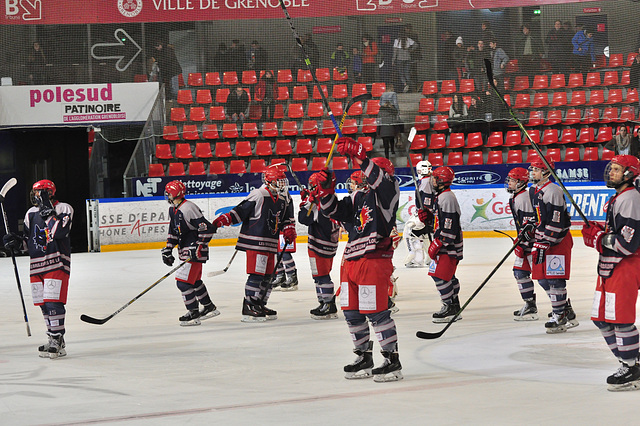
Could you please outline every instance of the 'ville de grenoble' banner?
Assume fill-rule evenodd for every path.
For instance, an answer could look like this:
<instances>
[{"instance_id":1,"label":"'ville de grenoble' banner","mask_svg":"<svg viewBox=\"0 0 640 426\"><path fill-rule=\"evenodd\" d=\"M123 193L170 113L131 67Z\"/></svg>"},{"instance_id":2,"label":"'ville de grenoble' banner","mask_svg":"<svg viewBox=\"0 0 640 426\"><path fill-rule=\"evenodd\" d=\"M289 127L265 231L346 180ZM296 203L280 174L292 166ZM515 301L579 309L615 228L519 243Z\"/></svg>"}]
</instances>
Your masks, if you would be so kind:
<instances>
[{"instance_id":1,"label":"'ville de grenoble' banner","mask_svg":"<svg viewBox=\"0 0 640 426\"><path fill-rule=\"evenodd\" d=\"M146 122L157 96L159 87L157 81L148 83L131 83L71 85L23 86L0 86L0 126L37 125L64 125L127 122Z\"/></svg>"}]
</instances>

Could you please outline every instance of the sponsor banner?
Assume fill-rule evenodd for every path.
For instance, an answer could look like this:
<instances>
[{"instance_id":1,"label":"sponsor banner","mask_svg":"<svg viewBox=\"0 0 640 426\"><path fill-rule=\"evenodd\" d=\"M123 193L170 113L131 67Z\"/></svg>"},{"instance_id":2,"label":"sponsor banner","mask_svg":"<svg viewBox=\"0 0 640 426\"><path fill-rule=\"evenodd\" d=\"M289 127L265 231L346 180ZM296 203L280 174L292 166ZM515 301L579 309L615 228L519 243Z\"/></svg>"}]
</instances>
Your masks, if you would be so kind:
<instances>
[{"instance_id":1,"label":"sponsor banner","mask_svg":"<svg viewBox=\"0 0 640 426\"><path fill-rule=\"evenodd\" d=\"M204 176L189 176L177 178L186 185L187 194L228 194L247 193L254 189L262 184L262 173L246 173L244 174L228 174ZM508 172L516 166L528 167L528 165L509 164L510 165L458 166L453 167L455 174L454 188L494 185L503 185ZM581 183L602 182L607 161L590 161L588 162L562 162L556 163L556 172L565 184L570 183ZM142 177L132 179L131 194L136 197L146 197L163 196L165 184L176 177ZM395 168L397 178L401 188L413 187L413 180L410 168ZM345 182L354 170L335 170L338 190L346 189ZM289 191L300 191L300 189L291 174L287 173L290 184ZM296 172L297 178L304 184L313 172Z\"/></svg>"},{"instance_id":2,"label":"sponsor banner","mask_svg":"<svg viewBox=\"0 0 640 426\"><path fill-rule=\"evenodd\" d=\"M168 213L169 207L165 199L156 198L142 198L99 200L99 229L101 245L128 244L156 242L165 242L167 237L169 217ZM477 187L454 190L461 208L461 226L464 231L472 231L511 230L515 229L508 201L510 195L502 188ZM606 204L615 191L601 184L590 186L568 186L567 189L589 220L604 221ZM245 199L245 194L222 196L193 196L187 198L198 205L207 219L211 221L219 215L228 212ZM414 191L405 186L399 200L399 208L396 216L398 231L403 232L405 223L416 211ZM240 224L219 229L213 239L233 239L237 237ZM573 220L577 224L581 223L581 219L571 204L566 202ZM294 193L292 200L294 207L294 216L297 216L300 196ZM307 227L296 223L297 235L307 235ZM341 198L348 195L343 191L337 195Z\"/></svg>"},{"instance_id":3,"label":"sponsor banner","mask_svg":"<svg viewBox=\"0 0 640 426\"><path fill-rule=\"evenodd\" d=\"M250 19L283 19L284 15L280 5L280 0L87 0L82 2L82 7L78 7L78 3L64 0L4 0L4 24L73 24L198 21ZM407 0L283 0L292 18L334 16L388 14L514 7L536 5L573 3L577 0ZM581 0L583 2L596 0Z\"/></svg>"},{"instance_id":4,"label":"sponsor banner","mask_svg":"<svg viewBox=\"0 0 640 426\"><path fill-rule=\"evenodd\" d=\"M89 124L123 122L146 122L157 96L159 87L157 81L148 83L119 83L75 85L21 86L0 86L0 122L4 126L30 125Z\"/></svg>"}]
</instances>

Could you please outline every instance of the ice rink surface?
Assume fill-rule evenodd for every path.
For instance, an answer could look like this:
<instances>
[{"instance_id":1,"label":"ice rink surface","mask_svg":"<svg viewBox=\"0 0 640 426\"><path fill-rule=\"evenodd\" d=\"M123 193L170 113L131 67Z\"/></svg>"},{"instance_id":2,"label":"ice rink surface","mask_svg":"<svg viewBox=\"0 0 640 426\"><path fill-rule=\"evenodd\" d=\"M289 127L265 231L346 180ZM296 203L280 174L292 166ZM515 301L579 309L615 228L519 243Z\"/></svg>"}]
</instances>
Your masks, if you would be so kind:
<instances>
[{"instance_id":1,"label":"ice rink surface","mask_svg":"<svg viewBox=\"0 0 640 426\"><path fill-rule=\"evenodd\" d=\"M355 359L344 318L319 322L310 318L309 311L317 305L305 244L299 244L295 259L300 280L298 292L273 292L268 306L278 311L278 320L259 324L240 323L245 278L244 254L239 254L226 274L204 280L221 315L205 321L198 327L180 327L177 318L186 312L172 276L102 326L87 324L78 319L82 313L101 318L109 316L169 270L161 261L160 250L74 254L67 312L67 356L56 360L38 358L37 347L47 340L40 310L31 304L27 257L17 258L33 336L27 337L10 257L0 259L2 308L0 316L0 423L4 425L80 425L103 424L144 425L266 425L361 424L376 425L475 424L485 425L566 424L593 425L611 422L636 423L639 392L607 392L605 379L619 367L600 334L589 319L596 272L597 253L576 237L568 292L581 325L562 334L546 335L543 324L551 302L536 284L540 321L515 322L511 313L522 305L511 269L512 256L463 312L463 320L453 324L439 340L420 340L414 335L417 330L438 332L445 324L432 324L430 315L441 307L435 286L425 269L407 269L402 264L407 251L403 240L394 257L399 288L395 318L399 335L399 351L405 380L389 383L344 379L342 367ZM458 270L463 304L511 247L509 238L465 239L464 259ZM205 266L205 273L224 268L233 253L233 247L212 247L212 258ZM373 349L376 366L382 361L377 340ZM331 277L339 283L338 264L343 242Z\"/></svg>"}]
</instances>

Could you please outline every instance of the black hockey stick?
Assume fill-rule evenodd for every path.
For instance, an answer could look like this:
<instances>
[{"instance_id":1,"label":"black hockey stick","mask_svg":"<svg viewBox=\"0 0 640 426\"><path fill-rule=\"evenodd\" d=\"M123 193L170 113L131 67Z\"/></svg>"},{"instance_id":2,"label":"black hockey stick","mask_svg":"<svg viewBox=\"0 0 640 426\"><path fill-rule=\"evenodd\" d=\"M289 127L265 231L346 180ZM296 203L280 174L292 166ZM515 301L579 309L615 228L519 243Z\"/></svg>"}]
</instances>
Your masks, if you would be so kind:
<instances>
[{"instance_id":1,"label":"black hockey stick","mask_svg":"<svg viewBox=\"0 0 640 426\"><path fill-rule=\"evenodd\" d=\"M502 102L517 125L522 131L549 171L564 193L576 210L586 225L590 224L587 218L566 188L561 180L557 175L546 158L542 153L539 146L531 137L521 122L517 117L510 106L498 90L494 82L491 61L485 58L484 61L487 77L490 85L498 97Z\"/></svg>"},{"instance_id":2,"label":"black hockey stick","mask_svg":"<svg viewBox=\"0 0 640 426\"><path fill-rule=\"evenodd\" d=\"M504 235L508 237L515 243L515 239L505 232L498 230L494 229L493 231Z\"/></svg>"},{"instance_id":3,"label":"black hockey stick","mask_svg":"<svg viewBox=\"0 0 640 426\"><path fill-rule=\"evenodd\" d=\"M28 336L31 336L30 326L29 323L25 304L18 270L14 252L11 248L10 251L14 268L14 272L19 294L21 300L25 323ZM16 178L10 178L0 190L0 207L2 212L4 225L6 234L10 233L7 216L4 207L4 203L5 197L9 190L17 184Z\"/></svg>"},{"instance_id":4,"label":"black hockey stick","mask_svg":"<svg viewBox=\"0 0 640 426\"><path fill-rule=\"evenodd\" d=\"M302 41L293 24L293 21L284 3L284 0L280 0L280 4L291 29L296 42L300 48L303 55L305 64L310 73L319 92L324 106L340 138L342 136L341 129L336 120L329 106L328 101L323 91L320 83L317 79L316 75L312 67L310 59L304 48Z\"/></svg>"},{"instance_id":5,"label":"black hockey stick","mask_svg":"<svg viewBox=\"0 0 640 426\"><path fill-rule=\"evenodd\" d=\"M238 250L236 249L228 263L224 269L218 271L214 271L207 273L207 277L211 277L221 275L227 272L227 271L232 263L238 252Z\"/></svg>"},{"instance_id":6,"label":"black hockey stick","mask_svg":"<svg viewBox=\"0 0 640 426\"><path fill-rule=\"evenodd\" d=\"M110 315L102 319L95 318L84 314L80 315L80 319L85 322L98 325L102 325L104 324L133 303L145 294L162 281L171 275L184 265L192 259L188 258L172 269L159 279L151 285L120 308Z\"/></svg>"},{"instance_id":7,"label":"black hockey stick","mask_svg":"<svg viewBox=\"0 0 640 426\"><path fill-rule=\"evenodd\" d=\"M446 331L455 321L459 317L463 311L467 306L475 297L490 279L497 271L511 254L515 249L517 245L520 240L520 235L515 240L512 246L506 254L494 268L491 272L474 292L454 316L441 331L434 333L419 331L416 334L417 337L423 339L435 339L441 337Z\"/></svg>"},{"instance_id":8,"label":"black hockey stick","mask_svg":"<svg viewBox=\"0 0 640 426\"><path fill-rule=\"evenodd\" d=\"M335 137L325 163L325 168L328 168L329 163L333 154L335 146L339 137L342 136L341 131L348 113L348 112L352 105L358 102L362 102L371 99L372 95L369 93L365 93L350 99L343 113L339 126L340 132L337 133Z\"/></svg>"}]
</instances>

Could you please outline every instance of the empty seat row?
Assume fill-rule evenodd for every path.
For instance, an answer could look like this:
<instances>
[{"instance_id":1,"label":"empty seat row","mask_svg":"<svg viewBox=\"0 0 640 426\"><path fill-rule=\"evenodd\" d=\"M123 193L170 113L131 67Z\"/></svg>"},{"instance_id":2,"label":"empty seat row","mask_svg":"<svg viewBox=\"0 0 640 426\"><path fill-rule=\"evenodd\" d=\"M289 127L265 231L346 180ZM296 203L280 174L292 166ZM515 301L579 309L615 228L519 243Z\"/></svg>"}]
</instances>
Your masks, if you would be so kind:
<instances>
[{"instance_id":1,"label":"empty seat row","mask_svg":"<svg viewBox=\"0 0 640 426\"><path fill-rule=\"evenodd\" d=\"M567 79L565 74L553 74L549 77L548 75L544 74L535 75L530 86L530 80L528 76L524 75L515 77L512 84L510 83L506 90L518 91L535 90L548 90L585 88L615 86L625 86L630 84L630 70L624 70L620 73L615 71L605 71L602 76L600 72L588 72L585 79L582 73L571 73Z\"/></svg>"},{"instance_id":2,"label":"empty seat row","mask_svg":"<svg viewBox=\"0 0 640 426\"><path fill-rule=\"evenodd\" d=\"M456 80L443 80L440 85L440 89L438 89L438 82L434 80L423 82L422 93L425 96L430 96L438 94L445 95L457 93L471 93L475 91L475 83L473 79L460 79L459 88Z\"/></svg>"},{"instance_id":3,"label":"empty seat row","mask_svg":"<svg viewBox=\"0 0 640 426\"><path fill-rule=\"evenodd\" d=\"M511 97L506 98L510 104L518 109L535 108L585 106L598 105L603 104L607 105L622 104L634 104L638 102L637 88L625 92L621 89L609 89L605 98L605 93L603 89L593 89L589 91L589 95L587 100L587 92L583 90L573 90L569 98L567 92L561 91L557 91L550 94L546 92L537 92L532 96L528 93L517 93L515 97L515 103L511 104Z\"/></svg>"},{"instance_id":4,"label":"empty seat row","mask_svg":"<svg viewBox=\"0 0 640 426\"><path fill-rule=\"evenodd\" d=\"M545 117L545 112L541 110L534 110L529 112L528 118L525 122L525 126L533 127L540 126L569 125L567 126L582 124L628 122L636 120L635 107L630 105L619 108L617 107L605 107L601 112L599 108L573 109L569 109L564 114L562 110L548 110Z\"/></svg>"}]
</instances>

